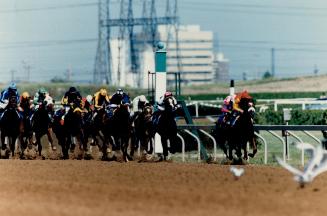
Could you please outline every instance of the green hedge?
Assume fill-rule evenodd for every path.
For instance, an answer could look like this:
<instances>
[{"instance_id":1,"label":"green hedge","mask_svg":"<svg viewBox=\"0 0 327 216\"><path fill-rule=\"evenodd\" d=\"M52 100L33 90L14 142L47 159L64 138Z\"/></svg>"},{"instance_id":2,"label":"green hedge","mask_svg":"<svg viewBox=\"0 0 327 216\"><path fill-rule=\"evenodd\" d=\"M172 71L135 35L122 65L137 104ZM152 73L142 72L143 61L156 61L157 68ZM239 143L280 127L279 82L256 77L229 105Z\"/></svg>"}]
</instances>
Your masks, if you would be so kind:
<instances>
[{"instance_id":1,"label":"green hedge","mask_svg":"<svg viewBox=\"0 0 327 216\"><path fill-rule=\"evenodd\" d=\"M325 93L323 92L288 92L268 93L270 92L264 93L251 93L250 91L250 95L254 97L252 98L259 99L283 99L302 98L318 98ZM207 94L187 95L182 95L181 99L187 100L191 99L192 100L214 100L218 98L224 98L228 95L227 94L219 93L215 94Z\"/></svg>"},{"instance_id":2,"label":"green hedge","mask_svg":"<svg viewBox=\"0 0 327 216\"><path fill-rule=\"evenodd\" d=\"M290 121L289 122L290 125L323 125L327 124L327 110L292 110L291 113L292 117ZM256 113L255 119L255 123L257 124L266 125L282 125L286 123L283 120L283 112L281 111L267 111L263 113Z\"/></svg>"}]
</instances>

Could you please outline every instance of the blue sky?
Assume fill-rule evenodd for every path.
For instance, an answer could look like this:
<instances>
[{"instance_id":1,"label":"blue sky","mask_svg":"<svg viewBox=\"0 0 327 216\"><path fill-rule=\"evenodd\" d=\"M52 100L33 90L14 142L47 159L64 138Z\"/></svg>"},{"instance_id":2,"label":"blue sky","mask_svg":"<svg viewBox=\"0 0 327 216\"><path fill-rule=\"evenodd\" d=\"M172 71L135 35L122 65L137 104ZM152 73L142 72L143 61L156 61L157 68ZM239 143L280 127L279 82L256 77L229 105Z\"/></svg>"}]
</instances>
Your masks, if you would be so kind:
<instances>
[{"instance_id":1,"label":"blue sky","mask_svg":"<svg viewBox=\"0 0 327 216\"><path fill-rule=\"evenodd\" d=\"M244 71L249 79L260 78L266 70L270 68L270 51L273 46L276 50L276 76L285 77L313 74L315 64L320 74L327 73L327 31L325 25L327 18L327 2L323 0L218 0L179 0L179 12L182 24L200 24L202 29L214 31L217 39L217 49L223 52L230 61L231 77L240 80ZM11 77L11 71L15 71L14 76L26 80L26 64L31 66L30 79L35 81L48 80L55 76L63 76L67 69L72 69L74 80L91 80L94 66L94 61L96 50L96 41L90 40L82 44L76 40L97 38L97 5L91 5L83 7L72 7L50 10L20 11L30 8L54 7L98 2L94 0L0 0L0 76L2 81L6 83ZM61 40L69 40L77 42L57 45ZM139 0L134 0L137 5ZM44 45L43 41L47 41Z\"/></svg>"}]
</instances>

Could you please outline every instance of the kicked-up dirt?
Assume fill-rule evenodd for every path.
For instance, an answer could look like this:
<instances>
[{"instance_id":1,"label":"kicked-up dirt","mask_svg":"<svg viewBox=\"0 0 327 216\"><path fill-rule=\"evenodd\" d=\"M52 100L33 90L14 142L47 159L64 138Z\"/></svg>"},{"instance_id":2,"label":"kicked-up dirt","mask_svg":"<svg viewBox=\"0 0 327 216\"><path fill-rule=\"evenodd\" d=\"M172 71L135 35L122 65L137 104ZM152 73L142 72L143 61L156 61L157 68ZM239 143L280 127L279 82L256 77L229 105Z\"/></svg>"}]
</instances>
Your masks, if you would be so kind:
<instances>
[{"instance_id":1,"label":"kicked-up dirt","mask_svg":"<svg viewBox=\"0 0 327 216\"><path fill-rule=\"evenodd\" d=\"M20 216L33 216L76 215L80 216L87 215L195 215L249 215L253 216L272 215L324 215L327 211L327 174L321 175L311 184L301 189L293 180L291 175L281 168L264 166L244 166L245 174L239 180L235 180L229 170L229 166L213 164L152 163L141 163L131 162L127 163L69 160L63 161L41 160L26 161L22 160L0 160L0 209L1 215Z\"/></svg>"}]
</instances>

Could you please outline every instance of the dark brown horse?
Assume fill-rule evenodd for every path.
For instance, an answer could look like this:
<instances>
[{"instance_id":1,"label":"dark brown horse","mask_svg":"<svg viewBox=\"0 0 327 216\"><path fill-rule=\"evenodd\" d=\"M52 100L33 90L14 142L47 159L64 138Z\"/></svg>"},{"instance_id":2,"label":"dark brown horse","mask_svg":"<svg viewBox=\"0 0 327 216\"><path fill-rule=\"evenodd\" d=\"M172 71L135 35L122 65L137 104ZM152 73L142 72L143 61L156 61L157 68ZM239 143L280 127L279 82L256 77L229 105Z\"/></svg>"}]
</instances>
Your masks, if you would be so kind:
<instances>
[{"instance_id":1,"label":"dark brown horse","mask_svg":"<svg viewBox=\"0 0 327 216\"><path fill-rule=\"evenodd\" d=\"M19 112L18 110L16 96L13 96L9 98L9 100L8 104L6 107L4 111L1 115L2 115L1 120L1 145L2 143L1 150L1 157L8 158L11 151L12 158L15 154L15 146L16 140L18 137L23 131L23 124L22 117Z\"/></svg>"},{"instance_id":2,"label":"dark brown horse","mask_svg":"<svg viewBox=\"0 0 327 216\"><path fill-rule=\"evenodd\" d=\"M155 131L155 133L158 133L161 137L161 142L163 149L163 156L158 160L166 160L168 155L168 149L171 153L175 153L176 146L177 142L177 124L175 119L176 115L176 108L172 98L166 98L164 101L164 110L160 111L159 110L155 113L154 114L155 118L153 120ZM170 148L169 150L168 147L168 139L170 143Z\"/></svg>"},{"instance_id":3,"label":"dark brown horse","mask_svg":"<svg viewBox=\"0 0 327 216\"><path fill-rule=\"evenodd\" d=\"M104 144L102 149L103 155L103 159L108 159L108 154L109 142L112 146L112 150L116 152L122 152L123 156L123 161L127 162L133 158L127 152L131 135L132 127L130 115L130 111L129 107L130 103L129 98L122 100L120 104L114 109L110 108L110 104L106 109L106 111L102 118L103 122L103 126L101 131L105 137L106 142Z\"/></svg>"},{"instance_id":4,"label":"dark brown horse","mask_svg":"<svg viewBox=\"0 0 327 216\"><path fill-rule=\"evenodd\" d=\"M235 151L237 157L237 161L242 161L242 149L243 151L243 159L247 160L249 156L254 157L257 151L256 141L254 131L253 120L255 111L254 106L253 99L249 97L245 97L240 99L239 106L243 111L242 113L235 111L232 112L231 116L228 116L226 121L221 121L217 123L216 128L216 136L217 142L220 147L224 152L226 156L229 160L233 160L233 151ZM247 152L247 142L249 142L253 150L252 154Z\"/></svg>"},{"instance_id":5,"label":"dark brown horse","mask_svg":"<svg viewBox=\"0 0 327 216\"><path fill-rule=\"evenodd\" d=\"M82 113L81 109L77 108L75 109L71 108L65 116L63 124L62 121L62 117L64 113L64 109L57 110L54 116L53 128L53 132L54 132L58 140L59 145L61 146L63 155L63 159L69 159L69 149L73 154L77 150L78 152L77 159L82 159L84 156L84 152L86 149L86 147L82 141L83 139L82 117Z\"/></svg>"},{"instance_id":6,"label":"dark brown horse","mask_svg":"<svg viewBox=\"0 0 327 216\"><path fill-rule=\"evenodd\" d=\"M50 145L53 150L57 150L53 143L52 132L52 120L53 106L52 104L48 105L44 102L38 105L38 110L37 108L31 117L31 123L33 134L35 134L35 138L36 140L35 145L39 146L38 147L38 152L40 157L41 155L42 149L41 138L46 134Z\"/></svg>"},{"instance_id":7,"label":"dark brown horse","mask_svg":"<svg viewBox=\"0 0 327 216\"><path fill-rule=\"evenodd\" d=\"M134 139L133 143L134 143L131 154L133 157L134 150L138 148L139 144L144 154L152 154L153 152L154 127L152 121L152 119L153 109L151 105L148 105L143 108L142 112L137 113L133 120L134 126L134 131L133 129L134 135ZM149 144L150 148L147 148Z\"/></svg>"}]
</instances>

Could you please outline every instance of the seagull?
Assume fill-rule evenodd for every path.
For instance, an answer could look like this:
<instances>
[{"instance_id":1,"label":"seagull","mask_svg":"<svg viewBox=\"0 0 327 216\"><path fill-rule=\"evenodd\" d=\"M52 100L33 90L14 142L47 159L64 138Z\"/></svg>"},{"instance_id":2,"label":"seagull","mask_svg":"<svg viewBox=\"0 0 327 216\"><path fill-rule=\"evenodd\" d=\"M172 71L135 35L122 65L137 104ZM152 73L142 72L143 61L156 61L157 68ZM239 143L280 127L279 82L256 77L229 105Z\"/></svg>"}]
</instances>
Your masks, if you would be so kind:
<instances>
[{"instance_id":1,"label":"seagull","mask_svg":"<svg viewBox=\"0 0 327 216\"><path fill-rule=\"evenodd\" d=\"M234 176L237 181L240 177L241 176L244 174L244 168L239 168L232 166L230 168L230 173L231 171Z\"/></svg>"},{"instance_id":2,"label":"seagull","mask_svg":"<svg viewBox=\"0 0 327 216\"><path fill-rule=\"evenodd\" d=\"M327 151L322 149L320 145L316 147L312 146L311 144L305 143L298 143L296 147L299 149L303 149L309 153L311 158L304 168L304 170L302 171L290 165L280 158L276 157L277 162L284 168L290 172L294 175L294 180L298 182L302 188L304 185L309 183L312 182L315 177L324 172L327 171Z\"/></svg>"}]
</instances>

